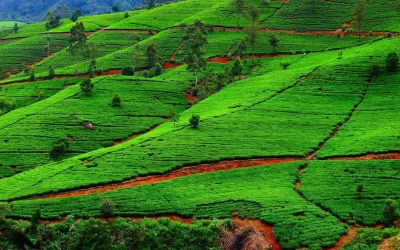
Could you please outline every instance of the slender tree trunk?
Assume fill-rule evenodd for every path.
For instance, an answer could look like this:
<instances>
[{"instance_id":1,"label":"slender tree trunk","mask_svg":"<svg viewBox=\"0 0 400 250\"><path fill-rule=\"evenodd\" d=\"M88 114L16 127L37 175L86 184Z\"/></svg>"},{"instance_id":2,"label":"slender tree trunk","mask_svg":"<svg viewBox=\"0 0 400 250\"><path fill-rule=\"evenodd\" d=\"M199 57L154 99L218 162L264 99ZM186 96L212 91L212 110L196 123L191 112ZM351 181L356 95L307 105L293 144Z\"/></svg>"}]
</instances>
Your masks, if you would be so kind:
<instances>
[{"instance_id":1,"label":"slender tree trunk","mask_svg":"<svg viewBox=\"0 0 400 250\"><path fill-rule=\"evenodd\" d=\"M240 26L240 13L238 8L237 17L237 28L241 27Z\"/></svg>"},{"instance_id":2,"label":"slender tree trunk","mask_svg":"<svg viewBox=\"0 0 400 250\"><path fill-rule=\"evenodd\" d=\"M197 87L198 81L198 72L196 69L195 74L195 87Z\"/></svg>"},{"instance_id":3,"label":"slender tree trunk","mask_svg":"<svg viewBox=\"0 0 400 250\"><path fill-rule=\"evenodd\" d=\"M76 66L75 73L75 77L78 78L78 55L76 55Z\"/></svg>"},{"instance_id":4,"label":"slender tree trunk","mask_svg":"<svg viewBox=\"0 0 400 250\"><path fill-rule=\"evenodd\" d=\"M254 60L255 56L254 49L254 42L252 45L252 67L254 67Z\"/></svg>"},{"instance_id":5,"label":"slender tree trunk","mask_svg":"<svg viewBox=\"0 0 400 250\"><path fill-rule=\"evenodd\" d=\"M48 47L47 48L48 50L47 53L48 51L47 56L48 58L50 54L50 39L49 32L48 30L48 35L47 40L48 44L47 42Z\"/></svg>"}]
</instances>

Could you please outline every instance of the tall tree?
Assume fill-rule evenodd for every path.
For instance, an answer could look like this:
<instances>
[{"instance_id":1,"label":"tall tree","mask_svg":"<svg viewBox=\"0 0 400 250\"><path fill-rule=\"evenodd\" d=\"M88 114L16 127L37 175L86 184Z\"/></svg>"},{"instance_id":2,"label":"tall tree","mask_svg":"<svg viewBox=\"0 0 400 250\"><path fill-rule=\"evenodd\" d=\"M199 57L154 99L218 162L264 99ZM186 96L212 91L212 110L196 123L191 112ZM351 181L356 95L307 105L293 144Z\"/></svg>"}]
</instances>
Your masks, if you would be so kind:
<instances>
[{"instance_id":1,"label":"tall tree","mask_svg":"<svg viewBox=\"0 0 400 250\"><path fill-rule=\"evenodd\" d=\"M148 68L152 68L156 65L157 61L157 55L156 46L154 41L153 39L149 45L148 45L146 53L147 59L147 66Z\"/></svg>"},{"instance_id":2,"label":"tall tree","mask_svg":"<svg viewBox=\"0 0 400 250\"><path fill-rule=\"evenodd\" d=\"M73 13L71 17L71 19L74 23L75 22L77 21L79 17L83 15L82 11L80 9L76 9Z\"/></svg>"},{"instance_id":3,"label":"tall tree","mask_svg":"<svg viewBox=\"0 0 400 250\"><path fill-rule=\"evenodd\" d=\"M241 58L244 54L244 53L247 49L247 43L245 38L243 39L235 46L233 51L231 55L238 56L240 60Z\"/></svg>"},{"instance_id":4,"label":"tall tree","mask_svg":"<svg viewBox=\"0 0 400 250\"><path fill-rule=\"evenodd\" d=\"M237 14L237 26L239 29L240 25L240 14L242 14L244 10L245 4L245 0L232 0L231 4L234 10Z\"/></svg>"},{"instance_id":5,"label":"tall tree","mask_svg":"<svg viewBox=\"0 0 400 250\"><path fill-rule=\"evenodd\" d=\"M354 22L353 24L356 28L358 32L359 37L359 41L361 37L361 31L364 24L365 15L365 11L367 3L367 0L358 0L358 2L356 3L352 13Z\"/></svg>"},{"instance_id":6,"label":"tall tree","mask_svg":"<svg viewBox=\"0 0 400 250\"><path fill-rule=\"evenodd\" d=\"M246 31L246 39L250 44L252 48L252 66L254 66L254 61L255 55L254 51L255 43L257 42L258 38L258 33L260 29L258 19L259 21L260 15L260 10L253 4L251 4L248 9L246 15L250 22L250 25L246 28L245 33Z\"/></svg>"},{"instance_id":7,"label":"tall tree","mask_svg":"<svg viewBox=\"0 0 400 250\"><path fill-rule=\"evenodd\" d=\"M186 35L182 39L182 43L186 45L189 49L187 54L185 57L184 61L187 65L187 71L194 72L195 76L195 85L197 88L198 80L198 74L201 70L205 70L207 66L207 62L203 55L204 55L203 51L203 47L208 44L207 36L208 34L206 27L204 23L197 19L196 18L193 25L189 26L186 31Z\"/></svg>"},{"instance_id":8,"label":"tall tree","mask_svg":"<svg viewBox=\"0 0 400 250\"><path fill-rule=\"evenodd\" d=\"M53 11L52 11L55 16L60 16L62 18L69 18L71 17L71 13L70 10L67 5L61 4L57 4L59 5L56 5Z\"/></svg>"},{"instance_id":9,"label":"tall tree","mask_svg":"<svg viewBox=\"0 0 400 250\"><path fill-rule=\"evenodd\" d=\"M87 46L86 41L87 43L87 37L85 33L85 28L83 22L78 22L71 28L69 41L68 42L69 45L68 49L72 56L76 58L76 63L75 76L78 77L78 66L79 56L84 55L86 54L88 49Z\"/></svg>"}]
</instances>

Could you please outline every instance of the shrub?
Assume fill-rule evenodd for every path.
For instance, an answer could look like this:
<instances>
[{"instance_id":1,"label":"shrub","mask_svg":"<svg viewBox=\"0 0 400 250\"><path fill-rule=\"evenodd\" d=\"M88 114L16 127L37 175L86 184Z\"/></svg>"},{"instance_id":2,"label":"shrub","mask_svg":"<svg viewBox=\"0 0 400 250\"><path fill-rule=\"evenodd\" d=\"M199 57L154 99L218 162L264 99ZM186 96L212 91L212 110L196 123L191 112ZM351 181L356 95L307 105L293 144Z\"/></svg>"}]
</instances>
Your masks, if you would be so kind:
<instances>
[{"instance_id":1,"label":"shrub","mask_svg":"<svg viewBox=\"0 0 400 250\"><path fill-rule=\"evenodd\" d=\"M63 137L58 139L53 143L53 147L50 153L50 157L53 159L59 159L61 155L62 155L66 152L69 147L69 142L68 138Z\"/></svg>"},{"instance_id":2,"label":"shrub","mask_svg":"<svg viewBox=\"0 0 400 250\"><path fill-rule=\"evenodd\" d=\"M157 63L154 68L154 76L158 76L162 74L163 70L163 69L160 63Z\"/></svg>"},{"instance_id":3,"label":"shrub","mask_svg":"<svg viewBox=\"0 0 400 250\"><path fill-rule=\"evenodd\" d=\"M37 98L38 100L42 100L45 99L45 93L42 91L41 90L38 94Z\"/></svg>"},{"instance_id":4,"label":"shrub","mask_svg":"<svg viewBox=\"0 0 400 250\"><path fill-rule=\"evenodd\" d=\"M390 72L394 72L396 69L399 62L399 60L398 56L396 52L389 52L386 58L386 66L388 71Z\"/></svg>"},{"instance_id":5,"label":"shrub","mask_svg":"<svg viewBox=\"0 0 400 250\"><path fill-rule=\"evenodd\" d=\"M118 93L115 93L112 99L112 106L115 107L120 107L121 105L121 99Z\"/></svg>"},{"instance_id":6,"label":"shrub","mask_svg":"<svg viewBox=\"0 0 400 250\"><path fill-rule=\"evenodd\" d=\"M387 199L383 211L383 218L384 216L383 223L386 225L384 226L389 226L393 224L399 217L398 207L398 203L395 201L391 199Z\"/></svg>"},{"instance_id":7,"label":"shrub","mask_svg":"<svg viewBox=\"0 0 400 250\"><path fill-rule=\"evenodd\" d=\"M286 62L284 63L279 64L281 65L283 69L287 69L290 65L290 63Z\"/></svg>"},{"instance_id":8,"label":"shrub","mask_svg":"<svg viewBox=\"0 0 400 250\"><path fill-rule=\"evenodd\" d=\"M380 68L380 66L378 62L373 62L370 68L370 76L372 77L377 76Z\"/></svg>"},{"instance_id":9,"label":"shrub","mask_svg":"<svg viewBox=\"0 0 400 250\"><path fill-rule=\"evenodd\" d=\"M106 198L107 199L103 199L100 204L100 215L108 220L109 217L113 216L115 210L115 206L114 202L110 199Z\"/></svg>"},{"instance_id":10,"label":"shrub","mask_svg":"<svg viewBox=\"0 0 400 250\"><path fill-rule=\"evenodd\" d=\"M83 92L84 95L88 96L92 95L92 91L94 86L93 83L92 83L90 78L88 78L86 79L80 83L80 87L82 92Z\"/></svg>"},{"instance_id":11,"label":"shrub","mask_svg":"<svg viewBox=\"0 0 400 250\"><path fill-rule=\"evenodd\" d=\"M196 114L193 114L189 121L191 127L194 128L198 128L199 126L200 120L200 116Z\"/></svg>"},{"instance_id":12,"label":"shrub","mask_svg":"<svg viewBox=\"0 0 400 250\"><path fill-rule=\"evenodd\" d=\"M144 71L142 75L142 76L147 78L151 76L150 75L149 71Z\"/></svg>"},{"instance_id":13,"label":"shrub","mask_svg":"<svg viewBox=\"0 0 400 250\"><path fill-rule=\"evenodd\" d=\"M6 113L11 111L15 109L16 108L16 104L14 100L9 100L2 98L0 98L0 114L2 113Z\"/></svg>"},{"instance_id":14,"label":"shrub","mask_svg":"<svg viewBox=\"0 0 400 250\"><path fill-rule=\"evenodd\" d=\"M135 72L134 68L131 66L126 66L128 67L124 67L122 70L122 75L129 76L133 76Z\"/></svg>"},{"instance_id":15,"label":"shrub","mask_svg":"<svg viewBox=\"0 0 400 250\"><path fill-rule=\"evenodd\" d=\"M50 64L49 69L49 73L48 77L49 79L53 79L55 76L55 72L52 66Z\"/></svg>"},{"instance_id":16,"label":"shrub","mask_svg":"<svg viewBox=\"0 0 400 250\"><path fill-rule=\"evenodd\" d=\"M238 59L237 58L234 62L233 66L232 67L232 74L235 76L237 76L241 74L242 72L243 67L242 66L241 61Z\"/></svg>"},{"instance_id":17,"label":"shrub","mask_svg":"<svg viewBox=\"0 0 400 250\"><path fill-rule=\"evenodd\" d=\"M124 18L128 18L130 16L128 12L125 12L124 17Z\"/></svg>"},{"instance_id":18,"label":"shrub","mask_svg":"<svg viewBox=\"0 0 400 250\"><path fill-rule=\"evenodd\" d=\"M35 81L36 79L35 72L33 68L31 68L29 72L29 80L31 81Z\"/></svg>"}]
</instances>

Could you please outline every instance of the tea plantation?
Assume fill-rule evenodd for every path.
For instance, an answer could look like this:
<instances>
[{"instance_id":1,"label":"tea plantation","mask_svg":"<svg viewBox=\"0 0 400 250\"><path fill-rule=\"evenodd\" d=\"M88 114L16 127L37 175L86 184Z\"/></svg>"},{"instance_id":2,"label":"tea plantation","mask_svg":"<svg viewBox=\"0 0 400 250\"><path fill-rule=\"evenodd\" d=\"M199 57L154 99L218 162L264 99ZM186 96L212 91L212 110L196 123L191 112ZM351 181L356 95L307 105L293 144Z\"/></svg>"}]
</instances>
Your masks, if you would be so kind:
<instances>
[{"instance_id":1,"label":"tea plantation","mask_svg":"<svg viewBox=\"0 0 400 250\"><path fill-rule=\"evenodd\" d=\"M274 249L364 249L353 247L358 228L362 228L359 237L370 228L393 227L399 222L400 196L400 3L392 0L352 0L324 1L316 0L266 1L246 0L238 12L231 0L184 0L123 12L79 17L76 22L64 17L56 27L46 28L46 22L23 25L16 30L11 26L0 26L0 201L7 219L34 221L40 209L40 220L58 223L70 215L84 219L95 217L102 219L118 216L137 219L167 217L190 223L192 219L207 220L232 218L234 224L241 220L252 221L256 229L271 228L270 236L264 231L263 237ZM98 206L105 201L113 203L112 214L105 214ZM386 244L383 236L373 244ZM3 230L0 225L0 249Z\"/></svg>"}]
</instances>

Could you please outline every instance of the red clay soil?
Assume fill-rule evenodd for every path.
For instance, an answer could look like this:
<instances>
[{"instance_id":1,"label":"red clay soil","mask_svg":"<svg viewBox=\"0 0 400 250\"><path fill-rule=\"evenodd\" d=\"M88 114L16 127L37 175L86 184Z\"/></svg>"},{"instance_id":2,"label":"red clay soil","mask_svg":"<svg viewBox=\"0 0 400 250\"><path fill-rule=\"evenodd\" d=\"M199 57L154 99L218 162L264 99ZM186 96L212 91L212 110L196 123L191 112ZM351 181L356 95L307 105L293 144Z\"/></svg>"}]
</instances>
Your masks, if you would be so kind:
<instances>
[{"instance_id":1,"label":"red clay soil","mask_svg":"<svg viewBox=\"0 0 400 250\"><path fill-rule=\"evenodd\" d=\"M169 69L176 68L183 65L184 64L179 64L172 62L166 62L165 64L164 62L163 68L164 70Z\"/></svg>"},{"instance_id":2,"label":"red clay soil","mask_svg":"<svg viewBox=\"0 0 400 250\"><path fill-rule=\"evenodd\" d=\"M337 250L344 246L346 243L350 242L353 238L357 236L357 231L358 227L352 226L348 226L348 233L340 237L339 241L337 242L335 246L327 248L324 248L324 250Z\"/></svg>"},{"instance_id":3,"label":"red clay soil","mask_svg":"<svg viewBox=\"0 0 400 250\"><path fill-rule=\"evenodd\" d=\"M148 34L149 32L149 30L138 30L140 29L126 30L110 29L104 29L104 28L99 31L103 32L107 32L124 33L135 33ZM154 34L155 34L158 32L154 31L150 31Z\"/></svg>"},{"instance_id":4,"label":"red clay soil","mask_svg":"<svg viewBox=\"0 0 400 250\"><path fill-rule=\"evenodd\" d=\"M358 156L337 157L334 157L328 158L325 160L400 160L400 153L388 153L386 154L369 154Z\"/></svg>"},{"instance_id":5,"label":"red clay soil","mask_svg":"<svg viewBox=\"0 0 400 250\"><path fill-rule=\"evenodd\" d=\"M197 97L196 97L190 93L186 93L185 91L185 99L192 104L196 103L197 99Z\"/></svg>"},{"instance_id":6,"label":"red clay soil","mask_svg":"<svg viewBox=\"0 0 400 250\"><path fill-rule=\"evenodd\" d=\"M275 238L273 230L273 226L266 224L260 220L252 219L245 219L233 218L234 223L242 227L243 227L249 224L253 226L259 231L263 233L266 240L272 246L272 250L281 250L282 248L279 243Z\"/></svg>"},{"instance_id":7,"label":"red clay soil","mask_svg":"<svg viewBox=\"0 0 400 250\"><path fill-rule=\"evenodd\" d=\"M109 191L142 185L146 185L177 178L187 176L194 174L208 173L212 172L257 166L277 164L279 163L290 162L301 160L300 158L272 158L268 159L258 159L242 160L222 161L217 163L205 164L194 166L185 167L166 174L140 177L114 184L99 185L95 187L80 189L36 197L31 199L50 199L70 197L98 193L103 193Z\"/></svg>"},{"instance_id":8,"label":"red clay soil","mask_svg":"<svg viewBox=\"0 0 400 250\"><path fill-rule=\"evenodd\" d=\"M229 58L227 57L214 57L210 59L209 58L208 62L216 63L225 64L229 62Z\"/></svg>"}]
</instances>

